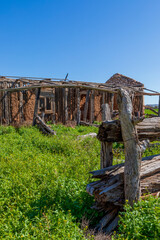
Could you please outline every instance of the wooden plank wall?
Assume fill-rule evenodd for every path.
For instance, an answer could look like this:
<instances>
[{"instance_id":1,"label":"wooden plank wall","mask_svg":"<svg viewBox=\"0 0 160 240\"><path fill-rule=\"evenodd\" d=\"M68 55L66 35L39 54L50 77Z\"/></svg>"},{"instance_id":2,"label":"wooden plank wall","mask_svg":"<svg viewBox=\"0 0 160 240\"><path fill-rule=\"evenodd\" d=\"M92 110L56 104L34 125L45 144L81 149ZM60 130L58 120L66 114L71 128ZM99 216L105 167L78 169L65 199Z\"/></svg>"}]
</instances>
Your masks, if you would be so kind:
<instances>
[{"instance_id":1,"label":"wooden plank wall","mask_svg":"<svg viewBox=\"0 0 160 240\"><path fill-rule=\"evenodd\" d=\"M54 123L60 123L67 124L72 121L79 124L81 120L92 123L95 121L102 121L102 110L101 108L102 104L108 103L110 107L111 113L115 110L116 106L116 100L117 96L110 93L101 92L96 90L89 90L69 88L54 88L56 89L43 90L41 91L42 97L49 97L51 100L51 110L46 110L46 115L45 120L50 120ZM35 101L35 90L30 91L14 92L10 93L0 92L0 124L23 124L23 122L32 123L34 111ZM29 84L24 81L18 80L10 82L4 81L0 78L0 88L22 87L24 85ZM143 96L136 96L133 101L134 111L139 112L141 116L143 113ZM42 113L38 105L38 114Z\"/></svg>"}]
</instances>

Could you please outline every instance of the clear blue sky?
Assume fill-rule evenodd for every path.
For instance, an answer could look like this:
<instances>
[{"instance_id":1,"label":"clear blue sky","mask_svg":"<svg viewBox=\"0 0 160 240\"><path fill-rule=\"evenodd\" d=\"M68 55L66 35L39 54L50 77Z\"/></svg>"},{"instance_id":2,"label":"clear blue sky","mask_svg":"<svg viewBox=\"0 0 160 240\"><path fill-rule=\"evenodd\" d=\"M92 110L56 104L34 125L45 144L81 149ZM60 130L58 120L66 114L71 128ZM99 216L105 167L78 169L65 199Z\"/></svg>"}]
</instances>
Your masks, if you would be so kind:
<instances>
[{"instance_id":1,"label":"clear blue sky","mask_svg":"<svg viewBox=\"0 0 160 240\"><path fill-rule=\"evenodd\" d=\"M117 72L126 75L144 83L146 87L160 91L160 0L56 0L0 0L0 75L13 75L28 76L51 77L65 77L66 73L69 73L69 79L100 82L104 82L112 75ZM157 103L157 98L150 97L146 102Z\"/></svg>"}]
</instances>

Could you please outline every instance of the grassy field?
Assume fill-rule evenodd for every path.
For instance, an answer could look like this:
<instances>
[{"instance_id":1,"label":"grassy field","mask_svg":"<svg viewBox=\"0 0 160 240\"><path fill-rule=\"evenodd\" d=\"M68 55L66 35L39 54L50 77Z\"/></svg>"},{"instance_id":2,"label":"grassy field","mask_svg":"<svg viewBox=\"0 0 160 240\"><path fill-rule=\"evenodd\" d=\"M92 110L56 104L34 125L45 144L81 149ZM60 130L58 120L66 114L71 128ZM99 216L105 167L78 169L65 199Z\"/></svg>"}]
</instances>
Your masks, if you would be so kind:
<instances>
[{"instance_id":1,"label":"grassy field","mask_svg":"<svg viewBox=\"0 0 160 240\"><path fill-rule=\"evenodd\" d=\"M37 128L31 127L23 127L19 128L7 127L0 127L0 163L1 161L0 175L0 239L65 239L94 239L93 236L86 236L81 228L81 223L84 216L94 225L99 219L98 213L90 208L92 206L93 200L85 191L87 183L92 181L88 171L100 169L100 144L96 138L89 138L81 140L76 139L78 135L82 135L91 132L97 132L98 129L94 127L83 127L81 126L74 128L58 125L53 127L58 135L51 137L42 135ZM114 164L123 161L124 157L123 150L119 148L120 144L114 144ZM152 148L145 154L150 155L155 154L159 149Z\"/></svg>"}]
</instances>

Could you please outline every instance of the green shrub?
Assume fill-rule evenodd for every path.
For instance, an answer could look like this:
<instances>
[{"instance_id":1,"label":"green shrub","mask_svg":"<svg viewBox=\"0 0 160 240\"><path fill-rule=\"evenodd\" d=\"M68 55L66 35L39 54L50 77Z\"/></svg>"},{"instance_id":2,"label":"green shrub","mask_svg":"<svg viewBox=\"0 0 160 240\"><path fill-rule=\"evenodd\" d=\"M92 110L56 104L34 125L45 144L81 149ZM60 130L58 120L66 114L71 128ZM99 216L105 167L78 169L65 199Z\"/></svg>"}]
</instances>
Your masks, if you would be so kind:
<instances>
[{"instance_id":1,"label":"green shrub","mask_svg":"<svg viewBox=\"0 0 160 240\"><path fill-rule=\"evenodd\" d=\"M121 213L120 218L119 227L118 232L119 230L119 236L115 239L124 239L129 240L133 239L137 240L150 239L159 240L160 238L160 198L157 199L151 196L147 199L143 201L139 201L139 202L134 204L133 208L127 204L125 206L125 212Z\"/></svg>"}]
</instances>

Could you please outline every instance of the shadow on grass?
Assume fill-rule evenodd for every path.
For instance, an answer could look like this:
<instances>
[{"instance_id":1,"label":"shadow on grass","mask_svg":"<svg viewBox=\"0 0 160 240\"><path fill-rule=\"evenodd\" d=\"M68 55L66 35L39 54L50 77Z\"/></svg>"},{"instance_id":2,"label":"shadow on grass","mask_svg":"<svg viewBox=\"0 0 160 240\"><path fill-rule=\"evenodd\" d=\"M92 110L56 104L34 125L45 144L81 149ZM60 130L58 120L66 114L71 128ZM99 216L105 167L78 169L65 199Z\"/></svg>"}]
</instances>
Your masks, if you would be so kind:
<instances>
[{"instance_id":1,"label":"shadow on grass","mask_svg":"<svg viewBox=\"0 0 160 240\"><path fill-rule=\"evenodd\" d=\"M102 214L97 212L97 211L90 209L93 204L93 198L90 196L85 192L81 192L75 196L73 197L70 196L66 194L66 192L59 188L54 196L52 196L46 193L41 194L41 196L30 204L31 208L31 209L26 212L25 216L31 220L33 220L36 216L40 217L44 214L43 213L50 209L52 211L58 210L63 211L67 215L69 210L70 212L75 219L76 221L80 221L81 222L83 217L85 216L85 218L89 220L90 223L94 226L98 220L102 217Z\"/></svg>"}]
</instances>

